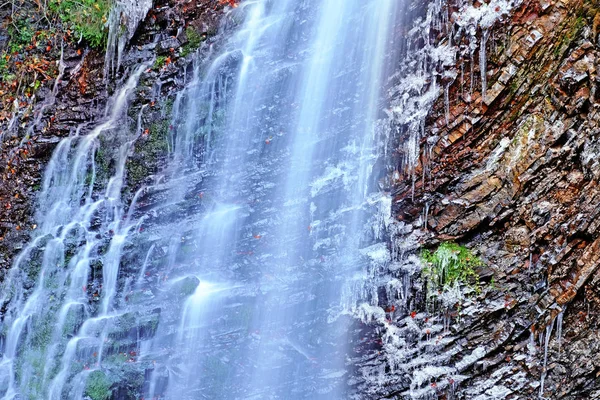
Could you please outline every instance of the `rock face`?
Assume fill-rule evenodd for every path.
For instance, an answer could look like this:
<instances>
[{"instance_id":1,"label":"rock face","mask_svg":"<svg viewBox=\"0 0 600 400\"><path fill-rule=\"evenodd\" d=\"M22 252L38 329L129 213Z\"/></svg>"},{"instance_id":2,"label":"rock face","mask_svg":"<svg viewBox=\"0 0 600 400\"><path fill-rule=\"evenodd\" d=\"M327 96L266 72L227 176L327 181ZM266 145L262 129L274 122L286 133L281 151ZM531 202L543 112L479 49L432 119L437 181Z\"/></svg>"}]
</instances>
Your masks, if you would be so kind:
<instances>
[{"instance_id":1,"label":"rock face","mask_svg":"<svg viewBox=\"0 0 600 400\"><path fill-rule=\"evenodd\" d=\"M440 95L427 121L414 183L408 174L393 192L395 214L411 235L396 235L397 242L417 237L419 244L431 248L444 241L456 241L474 250L487 266L480 274L488 283L482 294L469 299L461 312L465 316L439 337L438 344L429 350L432 361L426 369L413 359L405 371L414 374L411 385L390 379L397 388L383 394L392 398L397 392L419 396L416 389L431 385L423 394L444 398L452 393L459 398L513 398L600 399L600 366L598 333L600 298L600 226L598 222L599 137L598 88L598 23L600 16L597 2L525 0L511 11L509 18L491 28L477 31L477 37L487 37L485 63L478 53L457 59L457 77L447 88L447 101ZM452 38L459 45L469 38L459 33ZM426 318L414 318L421 329L428 326ZM424 376L421 386L415 385L417 376ZM487 91L482 91L482 80L487 82Z\"/></svg>"},{"instance_id":2,"label":"rock face","mask_svg":"<svg viewBox=\"0 0 600 400\"><path fill-rule=\"evenodd\" d=\"M524 0L520 2L490 1L502 16L487 26L478 21L473 28L456 12L460 7L450 4L444 23L462 50L458 59L438 60L443 70L438 77L442 89L415 105L415 110L428 110L428 101L434 105L412 150L418 156L412 160L403 147L389 180L396 226L390 233L396 262L389 274L409 281L404 308L396 313L389 290L382 287L381 305L387 311L388 327L367 329L373 343L357 349L371 355L360 361L357 388L373 398L505 398L600 399L600 228L600 147L599 52L600 4L586 0ZM63 56L64 68L53 102L44 107L38 103L39 120L23 121L14 135L5 137L0 153L0 269L4 272L35 226L33 220L34 201L44 167L59 139L75 132L85 122L99 121L115 82L103 83L104 54L66 45ZM218 16L227 2L212 0L156 3L125 53L119 75L127 75L137 63L149 63L130 111L132 122L139 118L143 132L129 161L127 194L130 200L148 177L158 171L167 152L159 143L169 125L169 96L181 87L186 66L200 43L217 43ZM472 249L487 265L479 271L483 284L482 293L469 296L460 307L446 310L442 329L426 309L415 255L421 245L430 249L445 241L456 241ZM131 329L136 335L151 336L156 328L152 320ZM399 354L377 354L384 344L400 348L414 347ZM443 42L448 36L436 31L430 36ZM23 139L34 122L35 133ZM373 385L373 371L377 369L377 385ZM126 381L120 391L130 390ZM504 13L501 7L515 5ZM131 336L127 330L115 334Z\"/></svg>"}]
</instances>

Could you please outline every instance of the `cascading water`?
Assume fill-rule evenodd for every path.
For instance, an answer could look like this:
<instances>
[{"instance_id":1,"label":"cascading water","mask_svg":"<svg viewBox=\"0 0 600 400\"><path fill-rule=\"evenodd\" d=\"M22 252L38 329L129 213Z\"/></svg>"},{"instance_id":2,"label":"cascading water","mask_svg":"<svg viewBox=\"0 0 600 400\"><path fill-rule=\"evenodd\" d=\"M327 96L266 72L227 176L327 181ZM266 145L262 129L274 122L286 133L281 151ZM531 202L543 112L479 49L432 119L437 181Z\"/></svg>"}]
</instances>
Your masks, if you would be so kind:
<instances>
[{"instance_id":1,"label":"cascading water","mask_svg":"<svg viewBox=\"0 0 600 400\"><path fill-rule=\"evenodd\" d=\"M127 99L145 67L141 66L115 96L106 121L83 136L75 135L60 142L49 165L40 199L39 232L16 260L3 289L4 312L0 391L5 398L81 399L125 382L145 398L184 399L290 399L349 398L350 367L345 364L354 338L352 315L359 299L377 303L377 291L365 287L369 272L390 257L379 233L379 208L390 208L389 197L378 194L376 167L383 143L377 123L383 108L381 93L395 58L395 27L403 7L400 0L259 0L243 2L234 12L244 21L209 65L195 64L193 78L175 100L167 145L171 151L170 163L162 175L136 193L127 212L121 198L128 154L141 129L124 124ZM96 154L110 150L112 175L103 190L98 192ZM33 276L25 276L23 264L39 265ZM120 386L113 398L136 398ZM102 148L104 135L120 145Z\"/></svg>"},{"instance_id":2,"label":"cascading water","mask_svg":"<svg viewBox=\"0 0 600 400\"><path fill-rule=\"evenodd\" d=\"M93 195L92 190L96 176L94 154L97 149L99 135L112 131L123 140L119 163L125 163L128 147L135 138L124 136L129 132L117 126L127 108L128 98L137 85L137 81L145 66L141 66L132 75L109 106L105 121L85 136L73 135L61 141L48 165L39 202L39 228L36 236L17 258L2 287L2 304L7 304L3 317L3 352L0 364L0 378L5 400L27 395L31 398L61 398L62 388L70 372L72 362L79 341L86 339L96 342L98 338L88 337L86 326L98 328L99 322L109 318L107 306L94 317L88 319L78 334L72 338L76 318L88 316L91 310L87 306L87 289L90 264L96 255L101 238L98 232L91 229L94 224L102 225L101 233L116 229L123 233L132 227L121 227L120 187L123 181L123 168L117 168L103 195ZM107 261L112 258L118 268L118 256L109 251L103 256ZM104 296L103 302L109 304L112 296ZM61 353L63 362L55 363ZM35 272L38 276L37 282L33 282ZM115 235L114 241L125 234ZM100 348L101 342L94 345Z\"/></svg>"}]
</instances>

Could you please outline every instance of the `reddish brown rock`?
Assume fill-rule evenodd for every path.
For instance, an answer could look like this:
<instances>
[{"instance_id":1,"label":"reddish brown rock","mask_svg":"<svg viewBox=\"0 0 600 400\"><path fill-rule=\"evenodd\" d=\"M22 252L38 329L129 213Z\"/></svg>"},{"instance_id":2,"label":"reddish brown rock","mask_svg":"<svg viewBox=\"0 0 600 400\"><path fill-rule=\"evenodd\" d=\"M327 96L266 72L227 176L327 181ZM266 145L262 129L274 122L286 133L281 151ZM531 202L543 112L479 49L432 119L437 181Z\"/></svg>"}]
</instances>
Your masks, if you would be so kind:
<instances>
[{"instance_id":1,"label":"reddish brown rock","mask_svg":"<svg viewBox=\"0 0 600 400\"><path fill-rule=\"evenodd\" d=\"M464 96L461 87L480 87L477 57L472 67L470 58L459 60L465 70L474 69L474 83L458 78L450 88L450 119L446 125L443 97L439 99L427 125L427 130L442 138L437 144L432 159L427 158L425 184L415 189L414 198L409 182L401 182L394 193L398 212L408 204L429 207L429 222L423 245L431 246L444 240L456 240L477 252L492 272L495 284L506 297L502 311L493 308L494 293L487 294L466 321L456 327L454 339L469 348L492 346L490 340L503 331L498 324L514 327L498 346L498 354L486 355L471 370L472 376L462 383L464 398L475 398L477 392L495 372L499 377L494 384L514 388L513 376L521 374L528 383L506 398L532 399L538 397L543 366L545 333L552 325L544 390L546 398L577 399L600 399L600 383L598 379L600 342L597 332L600 327L600 204L600 112L598 72L600 49L591 43L597 41L600 4L589 1L549 1L525 0L509 22L494 28L488 47L488 87L484 104L468 101L482 97L477 92ZM537 354L529 354L530 332L534 332ZM556 334L559 314L563 322L560 343ZM510 368L511 374L502 375L503 368Z\"/></svg>"}]
</instances>

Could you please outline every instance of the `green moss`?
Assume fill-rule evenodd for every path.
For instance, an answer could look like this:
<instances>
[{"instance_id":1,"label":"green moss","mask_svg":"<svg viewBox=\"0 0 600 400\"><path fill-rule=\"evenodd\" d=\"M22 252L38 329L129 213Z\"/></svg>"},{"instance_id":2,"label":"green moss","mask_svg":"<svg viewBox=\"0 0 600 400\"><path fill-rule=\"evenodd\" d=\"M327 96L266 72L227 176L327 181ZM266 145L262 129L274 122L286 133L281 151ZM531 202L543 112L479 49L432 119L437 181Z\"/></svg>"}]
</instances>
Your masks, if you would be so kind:
<instances>
[{"instance_id":1,"label":"green moss","mask_svg":"<svg viewBox=\"0 0 600 400\"><path fill-rule=\"evenodd\" d=\"M162 120L162 121L152 124L149 130L149 137L147 142L146 150L151 152L155 154L164 152L168 150L168 145L167 138L169 126L169 120Z\"/></svg>"},{"instance_id":2,"label":"green moss","mask_svg":"<svg viewBox=\"0 0 600 400\"><path fill-rule=\"evenodd\" d=\"M516 94L520 86L520 84L518 80L514 78L510 85L510 94Z\"/></svg>"},{"instance_id":3,"label":"green moss","mask_svg":"<svg viewBox=\"0 0 600 400\"><path fill-rule=\"evenodd\" d=\"M427 291L428 295L432 295L456 286L457 285L466 285L474 288L476 292L480 292L479 276L475 270L484 263L467 248L454 243L443 242L434 253L426 249L421 252L421 260L424 265L423 275L427 280Z\"/></svg>"},{"instance_id":4,"label":"green moss","mask_svg":"<svg viewBox=\"0 0 600 400\"><path fill-rule=\"evenodd\" d=\"M23 355L18 359L16 369L18 371L18 375L19 382L23 377L23 370L27 368L29 376L38 378L43 376L46 363L46 355L44 352L40 352L34 349L27 349ZM27 387L23 393L26 399L33 400L43 398L43 388L41 379L29 379Z\"/></svg>"},{"instance_id":5,"label":"green moss","mask_svg":"<svg viewBox=\"0 0 600 400\"><path fill-rule=\"evenodd\" d=\"M101 371L94 371L89 374L87 381L85 393L93 400L107 400L111 397L112 393L111 388L111 383L105 373Z\"/></svg>"},{"instance_id":6,"label":"green moss","mask_svg":"<svg viewBox=\"0 0 600 400\"><path fill-rule=\"evenodd\" d=\"M198 286L198 280L194 278L187 278L185 279L184 279L181 285L180 290L181 294L186 297L192 295L195 291Z\"/></svg>"},{"instance_id":7,"label":"green moss","mask_svg":"<svg viewBox=\"0 0 600 400\"><path fill-rule=\"evenodd\" d=\"M62 330L63 336L70 336L75 335L78 329L84 321L84 317L82 309L75 307L71 307L68 312Z\"/></svg>"},{"instance_id":8,"label":"green moss","mask_svg":"<svg viewBox=\"0 0 600 400\"><path fill-rule=\"evenodd\" d=\"M127 166L127 171L128 181L135 184L140 182L153 173L147 165L154 165L156 160L163 155L166 155L168 151L168 144L167 137L169 126L169 120L165 119L151 125L147 132L136 144L136 152L141 156L131 160Z\"/></svg>"},{"instance_id":9,"label":"green moss","mask_svg":"<svg viewBox=\"0 0 600 400\"><path fill-rule=\"evenodd\" d=\"M170 116L171 115L172 115L174 104L174 100L173 98L169 98L165 101L164 110L165 114Z\"/></svg>"},{"instance_id":10,"label":"green moss","mask_svg":"<svg viewBox=\"0 0 600 400\"><path fill-rule=\"evenodd\" d=\"M137 183L143 181L145 177L147 177L150 173L148 168L142 164L137 162L131 162L128 166L128 179L130 183Z\"/></svg>"},{"instance_id":11,"label":"green moss","mask_svg":"<svg viewBox=\"0 0 600 400\"><path fill-rule=\"evenodd\" d=\"M9 69L8 56L6 52L2 52L1 54L0 52L0 77L3 81L7 81L10 74Z\"/></svg>"},{"instance_id":12,"label":"green moss","mask_svg":"<svg viewBox=\"0 0 600 400\"><path fill-rule=\"evenodd\" d=\"M115 171L111 167L112 158L105 150L109 144L107 140L103 137L100 137L98 146L97 146L94 154L95 172L95 177L92 174L91 170L88 171L88 177L86 177L86 184L90 184L93 176L94 178L94 186L98 189L105 186L103 185Z\"/></svg>"},{"instance_id":13,"label":"green moss","mask_svg":"<svg viewBox=\"0 0 600 400\"><path fill-rule=\"evenodd\" d=\"M159 315L153 315L148 324L148 325L151 330L151 332L153 332L155 333L158 327L160 320Z\"/></svg>"},{"instance_id":14,"label":"green moss","mask_svg":"<svg viewBox=\"0 0 600 400\"><path fill-rule=\"evenodd\" d=\"M182 47L181 56L184 57L191 53L200 47L200 45L207 37L207 33L200 34L192 27L187 27L185 33L186 31L186 35L188 42Z\"/></svg>"},{"instance_id":15,"label":"green moss","mask_svg":"<svg viewBox=\"0 0 600 400\"><path fill-rule=\"evenodd\" d=\"M211 124L205 123L199 130L199 134L205 142L205 146L210 147L215 146L220 140L225 132L224 132L223 128L226 124L227 117L225 109L217 109L213 111ZM207 108L204 114L208 118L208 105L206 105ZM210 131L210 142L208 142L209 138L208 132Z\"/></svg>"},{"instance_id":16,"label":"green moss","mask_svg":"<svg viewBox=\"0 0 600 400\"><path fill-rule=\"evenodd\" d=\"M52 341L55 323L52 311L47 314L42 316L38 320L34 322L27 345L28 352L32 352L31 357L37 357L42 354L42 358L51 342ZM27 364L36 366L34 362L30 360Z\"/></svg>"},{"instance_id":17,"label":"green moss","mask_svg":"<svg viewBox=\"0 0 600 400\"><path fill-rule=\"evenodd\" d=\"M36 258L32 258L29 263L27 268L26 271L28 278L32 280L36 280L41 270L42 265L40 260Z\"/></svg>"},{"instance_id":18,"label":"green moss","mask_svg":"<svg viewBox=\"0 0 600 400\"><path fill-rule=\"evenodd\" d=\"M575 22L571 25L567 33L563 35L562 40L559 45L555 47L554 52L555 59L559 56L570 47L572 43L577 37L582 29L587 25L587 20L581 15L576 18Z\"/></svg>"}]
</instances>

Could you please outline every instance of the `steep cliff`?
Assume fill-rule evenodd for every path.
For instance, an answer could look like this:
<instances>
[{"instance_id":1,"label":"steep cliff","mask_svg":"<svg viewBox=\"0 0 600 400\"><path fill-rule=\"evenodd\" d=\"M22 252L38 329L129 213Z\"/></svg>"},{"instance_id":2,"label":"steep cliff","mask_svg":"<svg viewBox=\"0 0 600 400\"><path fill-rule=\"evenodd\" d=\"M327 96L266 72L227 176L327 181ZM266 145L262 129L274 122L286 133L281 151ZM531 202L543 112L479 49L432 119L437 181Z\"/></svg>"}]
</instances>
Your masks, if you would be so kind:
<instances>
[{"instance_id":1,"label":"steep cliff","mask_svg":"<svg viewBox=\"0 0 600 400\"><path fill-rule=\"evenodd\" d=\"M468 247L485 262L478 272L485 283L481 294L473 294L452 306L450 330L431 334L438 339L418 356L429 353L430 360L426 367L412 355L400 365L414 376L411 385L390 379L397 391L416 393L422 387L424 394L465 398L514 398L591 399L600 397L600 360L598 356L599 259L598 199L598 29L600 18L597 1L524 1L491 27L478 27L465 33L458 28L469 15L450 12L451 39L461 50L455 66L456 74L445 82L426 125L413 181L411 169L393 191L394 211L406 234L396 236L395 241L417 240L418 245L434 249L441 243L453 240ZM420 330L432 328L426 312L413 317ZM498 12L502 2L491 2ZM422 311L418 298L412 305ZM429 338L421 332L416 341Z\"/></svg>"},{"instance_id":2,"label":"steep cliff","mask_svg":"<svg viewBox=\"0 0 600 400\"><path fill-rule=\"evenodd\" d=\"M493 0L489 2L414 2L404 22L410 26L412 16L423 16L413 26L400 28L396 34L404 39L398 69L389 82L389 103L380 127L389 137L392 163L381 163L381 187L389 192L393 213L385 222L392 258L372 279L380 287L377 306L358 328L365 340L354 344L358 356L349 362L356 371L350 382L358 391L357 398L503 398L600 399L600 294L600 225L597 221L600 196L600 136L598 98L600 3L586 0ZM107 58L103 49L93 48L94 37L70 37L68 21L58 27L60 35L39 39L39 34L19 36L18 51L11 49L14 9L5 9L6 33L2 36L3 76L0 165L0 269L5 273L35 227L34 202L42 183L42 173L61 137L85 134L103 117L108 99L139 65L146 65L128 111L127 128L140 134L127 161L123 196L127 205L135 200L148 209L161 200L159 192L146 199L145 187L163 169L168 152L167 135L176 94L190 78L194 63L202 63L237 21L228 18L235 1L156 2L119 57L116 40ZM448 241L466 246L484 264L475 268L481 284L476 290L465 282L455 296L433 305L428 296L422 249L434 250ZM152 337L160 311L139 306L145 320L127 314L113 334L120 342L113 354L136 360L137 342L131 336ZM142 391L144 373L153 368L149 363L137 366L112 387L113 398L135 398ZM97 150L94 160L99 169L96 189L106 184L116 163ZM133 277L143 255L125 250L123 270ZM96 275L86 287L92 304L100 279ZM14 80L25 64L28 81ZM197 282L184 282L180 291L187 293ZM100 148L117 145L109 135ZM136 297L122 294L126 302L144 302ZM40 32L52 28L40 17ZM32 3L27 8L36 14L41 8ZM192 248L199 243L190 242L181 246ZM167 248L168 240L155 247Z\"/></svg>"}]
</instances>

